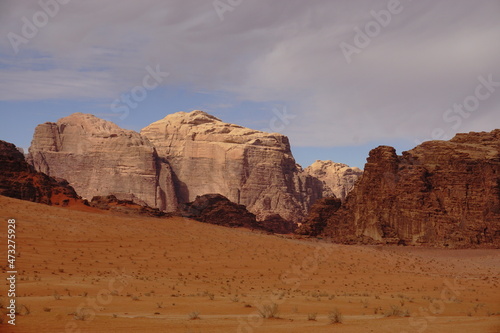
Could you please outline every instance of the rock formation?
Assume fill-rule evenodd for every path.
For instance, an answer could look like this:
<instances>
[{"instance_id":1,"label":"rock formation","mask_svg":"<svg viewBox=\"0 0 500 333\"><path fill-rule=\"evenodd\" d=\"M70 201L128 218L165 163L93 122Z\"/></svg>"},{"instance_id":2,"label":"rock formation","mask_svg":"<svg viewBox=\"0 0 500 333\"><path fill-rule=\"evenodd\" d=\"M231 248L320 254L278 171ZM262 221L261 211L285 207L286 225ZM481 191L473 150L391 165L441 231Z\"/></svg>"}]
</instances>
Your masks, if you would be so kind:
<instances>
[{"instance_id":1,"label":"rock formation","mask_svg":"<svg viewBox=\"0 0 500 333\"><path fill-rule=\"evenodd\" d=\"M348 196L342 207L328 218L322 236L332 237L334 241L346 243L397 243L403 241L408 244L425 244L455 247L467 247L481 245L500 247L500 129L489 132L459 134L449 141L432 141L426 142L398 157L393 147L381 146L371 151L362 177Z\"/></svg>"},{"instance_id":2,"label":"rock formation","mask_svg":"<svg viewBox=\"0 0 500 333\"><path fill-rule=\"evenodd\" d=\"M173 214L166 213L158 209L140 205L128 200L121 200L117 199L115 195L109 195L107 196L94 196L89 204L92 207L102 210L107 210L121 213L125 214L138 216L157 217L169 217Z\"/></svg>"},{"instance_id":3,"label":"rock formation","mask_svg":"<svg viewBox=\"0 0 500 333\"><path fill-rule=\"evenodd\" d=\"M95 196L102 196L113 195L122 200L129 200L141 205L145 205L165 211L174 211L178 205L173 184L171 170L167 162L159 158L153 145L136 132L122 129L113 123L98 118L89 114L76 113L59 120L55 123L46 123L37 126L30 149L30 162L37 170L52 176L67 179L81 197L89 200Z\"/></svg>"},{"instance_id":4,"label":"rock formation","mask_svg":"<svg viewBox=\"0 0 500 333\"><path fill-rule=\"evenodd\" d=\"M259 228L255 215L249 212L246 207L232 202L225 197L219 194L206 194L198 197L192 202L181 204L180 207L180 212L182 216L203 222L231 227Z\"/></svg>"},{"instance_id":5,"label":"rock formation","mask_svg":"<svg viewBox=\"0 0 500 333\"><path fill-rule=\"evenodd\" d=\"M322 161L318 160L308 167L304 169L306 173L324 182L324 190L323 197L327 197L333 194L343 202L349 192L353 189L356 182L363 173L363 171L356 167L349 167L348 165L331 161Z\"/></svg>"},{"instance_id":6,"label":"rock formation","mask_svg":"<svg viewBox=\"0 0 500 333\"><path fill-rule=\"evenodd\" d=\"M193 201L197 196L209 193L218 193L236 203L245 205L249 211L257 215L258 219L263 220L270 215L278 214L286 220L299 221L314 201L321 197L323 190L321 182L305 173L296 163L291 153L288 138L280 134L262 132L223 122L217 118L201 111L194 111L189 113L179 112L168 116L142 129L141 134L152 142L156 148L159 156L168 160L175 175L177 194L180 202Z\"/></svg>"},{"instance_id":7,"label":"rock formation","mask_svg":"<svg viewBox=\"0 0 500 333\"><path fill-rule=\"evenodd\" d=\"M285 234L294 232L297 226L295 223L283 219L280 215L276 214L268 216L266 220L262 221L257 221L256 216L248 211L245 206L232 202L227 198L219 194L206 194L198 197L192 202L180 204L179 209L180 214L184 217L191 218L202 222L231 227L242 227L261 230L272 233Z\"/></svg>"},{"instance_id":8,"label":"rock formation","mask_svg":"<svg viewBox=\"0 0 500 333\"><path fill-rule=\"evenodd\" d=\"M65 206L80 200L75 191L68 183L63 180L58 180L36 171L25 160L24 156L13 144L0 140L0 195L40 203Z\"/></svg>"},{"instance_id":9,"label":"rock formation","mask_svg":"<svg viewBox=\"0 0 500 333\"><path fill-rule=\"evenodd\" d=\"M317 236L322 233L327 225L327 221L341 206L341 199L334 197L328 197L326 198L322 198L315 202L311 208L307 217L296 232L296 233L304 235Z\"/></svg>"}]
</instances>

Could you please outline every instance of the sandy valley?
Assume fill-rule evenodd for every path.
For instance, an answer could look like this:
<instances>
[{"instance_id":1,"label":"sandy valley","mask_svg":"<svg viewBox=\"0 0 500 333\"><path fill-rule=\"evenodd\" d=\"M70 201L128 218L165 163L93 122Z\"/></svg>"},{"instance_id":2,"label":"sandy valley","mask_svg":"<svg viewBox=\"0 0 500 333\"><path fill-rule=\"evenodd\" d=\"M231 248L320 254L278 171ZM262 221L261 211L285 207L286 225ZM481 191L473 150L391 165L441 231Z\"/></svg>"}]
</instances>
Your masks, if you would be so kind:
<instances>
[{"instance_id":1,"label":"sandy valley","mask_svg":"<svg viewBox=\"0 0 500 333\"><path fill-rule=\"evenodd\" d=\"M6 220L15 218L17 228L17 294L18 314L15 327L2 322L0 332L276 332L500 332L499 250L487 249L449 250L399 246L346 246L285 236L272 235L245 229L234 229L206 224L182 218L143 218L92 211L52 207L0 196L0 217L2 221L2 235L6 234ZM6 265L2 269L1 299L4 313L7 300ZM342 323L331 323L335 318L334 313L340 314ZM6 249L6 237L1 237L0 246Z\"/></svg>"}]
</instances>

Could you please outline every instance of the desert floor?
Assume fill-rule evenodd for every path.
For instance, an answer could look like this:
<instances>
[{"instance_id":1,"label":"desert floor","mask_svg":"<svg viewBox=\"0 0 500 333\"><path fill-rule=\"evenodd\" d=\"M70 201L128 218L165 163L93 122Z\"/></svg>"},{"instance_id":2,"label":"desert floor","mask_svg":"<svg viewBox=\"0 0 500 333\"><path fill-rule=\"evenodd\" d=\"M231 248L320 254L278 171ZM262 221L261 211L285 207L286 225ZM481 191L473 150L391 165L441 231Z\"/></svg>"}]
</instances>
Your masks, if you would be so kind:
<instances>
[{"instance_id":1,"label":"desert floor","mask_svg":"<svg viewBox=\"0 0 500 333\"><path fill-rule=\"evenodd\" d=\"M265 234L255 231L225 228L180 218L161 219L132 217L46 206L0 196L0 245L2 282L0 292L3 314L0 332L288 332L500 332L500 251L489 249L465 250L448 250L410 247L376 247L346 246ZM7 222L8 218L16 218L17 264L17 294L18 314L15 326L8 325L5 314L7 302ZM263 319L259 311L269 310L277 306L276 318ZM342 313L342 323L330 323L331 312Z\"/></svg>"}]
</instances>

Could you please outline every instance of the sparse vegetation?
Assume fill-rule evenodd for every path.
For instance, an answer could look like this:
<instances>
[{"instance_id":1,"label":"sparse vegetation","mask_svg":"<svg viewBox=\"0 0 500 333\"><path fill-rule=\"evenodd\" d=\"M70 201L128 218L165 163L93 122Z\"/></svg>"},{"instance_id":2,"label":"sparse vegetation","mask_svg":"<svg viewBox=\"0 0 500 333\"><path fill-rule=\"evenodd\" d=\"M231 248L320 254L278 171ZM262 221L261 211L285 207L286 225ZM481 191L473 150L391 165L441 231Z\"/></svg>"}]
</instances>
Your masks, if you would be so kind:
<instances>
[{"instance_id":1,"label":"sparse vegetation","mask_svg":"<svg viewBox=\"0 0 500 333\"><path fill-rule=\"evenodd\" d=\"M387 311L386 311L384 315L387 317L408 317L410 316L410 312L408 309L404 309L398 305L391 305L391 308Z\"/></svg>"},{"instance_id":2,"label":"sparse vegetation","mask_svg":"<svg viewBox=\"0 0 500 333\"><path fill-rule=\"evenodd\" d=\"M191 320L196 320L200 319L200 313L198 311L194 311L188 314L188 319Z\"/></svg>"},{"instance_id":3,"label":"sparse vegetation","mask_svg":"<svg viewBox=\"0 0 500 333\"><path fill-rule=\"evenodd\" d=\"M89 319L91 317L89 308L83 308L79 311L74 313L73 314L75 320L85 321Z\"/></svg>"},{"instance_id":4,"label":"sparse vegetation","mask_svg":"<svg viewBox=\"0 0 500 333\"><path fill-rule=\"evenodd\" d=\"M61 295L56 292L58 291L54 291L53 296L55 300L61 300L62 296Z\"/></svg>"},{"instance_id":5,"label":"sparse vegetation","mask_svg":"<svg viewBox=\"0 0 500 333\"><path fill-rule=\"evenodd\" d=\"M17 304L15 311L16 315L20 315L22 316L29 315L31 312L30 308L27 306L23 304L19 304L18 306Z\"/></svg>"},{"instance_id":6,"label":"sparse vegetation","mask_svg":"<svg viewBox=\"0 0 500 333\"><path fill-rule=\"evenodd\" d=\"M335 308L332 312L329 313L328 317L330 324L335 324L344 322L343 321L343 316L339 309Z\"/></svg>"},{"instance_id":7,"label":"sparse vegetation","mask_svg":"<svg viewBox=\"0 0 500 333\"><path fill-rule=\"evenodd\" d=\"M308 320L311 321L316 321L317 313L312 313L308 314Z\"/></svg>"},{"instance_id":8,"label":"sparse vegetation","mask_svg":"<svg viewBox=\"0 0 500 333\"><path fill-rule=\"evenodd\" d=\"M267 319L274 318L278 318L279 308L277 304L275 303L273 303L269 305L268 304L264 305L260 308L258 309L259 315L263 318Z\"/></svg>"}]
</instances>

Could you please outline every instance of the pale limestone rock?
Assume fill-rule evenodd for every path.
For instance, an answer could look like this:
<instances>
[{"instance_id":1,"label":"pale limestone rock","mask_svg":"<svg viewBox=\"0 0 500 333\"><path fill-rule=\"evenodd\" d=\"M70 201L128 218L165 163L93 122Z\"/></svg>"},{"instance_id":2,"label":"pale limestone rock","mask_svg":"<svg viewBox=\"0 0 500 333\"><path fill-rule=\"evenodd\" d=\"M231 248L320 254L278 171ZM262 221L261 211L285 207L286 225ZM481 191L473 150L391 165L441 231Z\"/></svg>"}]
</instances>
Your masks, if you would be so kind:
<instances>
[{"instance_id":1,"label":"pale limestone rock","mask_svg":"<svg viewBox=\"0 0 500 333\"><path fill-rule=\"evenodd\" d=\"M52 176L66 179L79 195L89 200L94 196L103 196L112 194L123 200L131 200L139 204L143 204L166 211L174 211L178 205L173 184L171 170L167 162L159 158L153 145L138 133L130 130L125 130L111 122L103 120L89 114L76 113L59 120L55 123L46 123L37 126L30 149L29 161L37 170Z\"/></svg>"},{"instance_id":2,"label":"pale limestone rock","mask_svg":"<svg viewBox=\"0 0 500 333\"><path fill-rule=\"evenodd\" d=\"M328 190L343 202L349 192L353 189L356 182L363 173L363 170L356 167L351 167L345 164L337 163L329 160L323 161L318 160L304 170L308 174L324 182L326 191L323 193L323 197L328 197Z\"/></svg>"},{"instance_id":3,"label":"pale limestone rock","mask_svg":"<svg viewBox=\"0 0 500 333\"><path fill-rule=\"evenodd\" d=\"M236 203L244 205L261 220L272 214L279 214L287 220L300 221L312 203L322 195L322 183L304 172L296 163L291 153L288 138L278 133L266 133L223 122L219 119L204 112L196 110L189 113L181 112L169 115L141 130L141 134L152 142L158 151L159 156L168 160L174 172L177 194L180 202L189 202L195 200L196 196L211 193L220 193Z\"/></svg>"}]
</instances>

